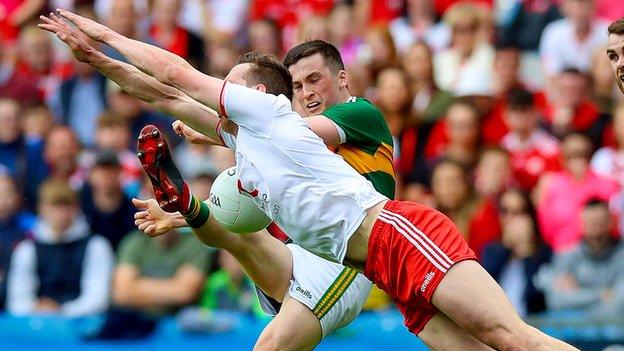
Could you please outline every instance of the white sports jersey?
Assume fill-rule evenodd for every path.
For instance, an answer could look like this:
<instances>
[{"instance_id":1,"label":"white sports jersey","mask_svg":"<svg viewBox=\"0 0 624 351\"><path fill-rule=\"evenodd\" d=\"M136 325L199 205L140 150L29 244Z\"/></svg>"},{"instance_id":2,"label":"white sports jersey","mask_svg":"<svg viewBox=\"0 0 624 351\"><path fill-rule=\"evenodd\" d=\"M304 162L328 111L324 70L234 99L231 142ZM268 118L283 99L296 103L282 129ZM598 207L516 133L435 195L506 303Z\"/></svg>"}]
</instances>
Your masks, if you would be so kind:
<instances>
[{"instance_id":1,"label":"white sports jersey","mask_svg":"<svg viewBox=\"0 0 624 351\"><path fill-rule=\"evenodd\" d=\"M346 253L346 244L363 220L367 209L387 198L374 189L373 185L351 167L339 156L329 151L321 139L309 128L300 115L292 110L290 101L284 95L276 96L231 83L225 83L221 95L220 112L239 126L237 138L217 128L225 145L235 150L237 172L239 176L239 188L252 196L256 204L297 243L308 250L329 260L342 263Z\"/></svg>"}]
</instances>

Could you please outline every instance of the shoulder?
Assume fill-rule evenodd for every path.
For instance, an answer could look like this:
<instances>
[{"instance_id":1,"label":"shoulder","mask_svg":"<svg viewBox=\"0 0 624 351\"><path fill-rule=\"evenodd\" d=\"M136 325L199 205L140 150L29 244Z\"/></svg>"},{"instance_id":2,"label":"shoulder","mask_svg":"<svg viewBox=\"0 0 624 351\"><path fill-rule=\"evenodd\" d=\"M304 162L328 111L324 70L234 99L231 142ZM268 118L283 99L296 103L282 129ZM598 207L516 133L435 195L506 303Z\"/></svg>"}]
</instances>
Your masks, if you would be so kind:
<instances>
[{"instance_id":1,"label":"shoulder","mask_svg":"<svg viewBox=\"0 0 624 351\"><path fill-rule=\"evenodd\" d=\"M562 32L569 31L571 28L569 22L569 21L564 18L562 19L556 20L548 24L544 29L543 35L555 35Z\"/></svg>"},{"instance_id":2,"label":"shoulder","mask_svg":"<svg viewBox=\"0 0 624 351\"><path fill-rule=\"evenodd\" d=\"M124 238L122 240L119 245L120 249L123 248L127 248L131 247L140 246L144 244L149 244L149 240L146 236L146 235L141 232L137 231L134 231L129 234Z\"/></svg>"}]
</instances>

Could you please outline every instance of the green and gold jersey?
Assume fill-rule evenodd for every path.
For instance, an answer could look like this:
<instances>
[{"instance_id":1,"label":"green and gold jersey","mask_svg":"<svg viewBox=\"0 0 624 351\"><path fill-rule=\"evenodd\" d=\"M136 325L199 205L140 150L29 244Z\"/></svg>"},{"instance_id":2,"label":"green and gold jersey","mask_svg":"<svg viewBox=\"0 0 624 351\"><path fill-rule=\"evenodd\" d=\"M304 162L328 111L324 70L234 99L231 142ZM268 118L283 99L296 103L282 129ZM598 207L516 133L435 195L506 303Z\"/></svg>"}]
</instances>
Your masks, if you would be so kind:
<instances>
[{"instance_id":1,"label":"green and gold jersey","mask_svg":"<svg viewBox=\"0 0 624 351\"><path fill-rule=\"evenodd\" d=\"M340 136L343 141L334 151L343 157L345 161L372 183L376 190L390 199L394 199L396 182L393 161L393 144L392 137L381 111L366 99L351 96L347 102L334 105L322 113L340 127L345 134Z\"/></svg>"}]
</instances>

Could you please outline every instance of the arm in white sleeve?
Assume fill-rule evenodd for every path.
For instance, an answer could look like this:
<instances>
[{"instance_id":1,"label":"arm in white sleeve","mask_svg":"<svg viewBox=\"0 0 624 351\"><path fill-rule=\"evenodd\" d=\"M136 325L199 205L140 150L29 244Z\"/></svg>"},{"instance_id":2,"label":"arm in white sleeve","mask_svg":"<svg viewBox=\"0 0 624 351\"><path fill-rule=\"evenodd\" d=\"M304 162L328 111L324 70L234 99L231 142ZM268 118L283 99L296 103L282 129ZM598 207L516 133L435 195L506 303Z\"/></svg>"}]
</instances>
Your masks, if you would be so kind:
<instances>
[{"instance_id":1,"label":"arm in white sleeve","mask_svg":"<svg viewBox=\"0 0 624 351\"><path fill-rule=\"evenodd\" d=\"M234 122L240 127L245 128L260 137L268 138L273 128L278 108L283 108L287 105L290 109L291 103L284 97L282 102L277 96L236 84L226 82L221 93L220 101L220 112Z\"/></svg>"},{"instance_id":2,"label":"arm in white sleeve","mask_svg":"<svg viewBox=\"0 0 624 351\"><path fill-rule=\"evenodd\" d=\"M114 255L111 247L107 240L100 236L93 236L88 243L86 249L81 280L81 291L78 297L61 305L61 314L72 317L98 313L103 312L108 307L109 303L111 275L114 264Z\"/></svg>"},{"instance_id":3,"label":"arm in white sleeve","mask_svg":"<svg viewBox=\"0 0 624 351\"><path fill-rule=\"evenodd\" d=\"M30 241L24 241L16 247L13 253L7 283L7 309L11 314L22 315L32 313L35 309L37 299L36 294L37 287L39 283L36 273L36 255L34 243Z\"/></svg>"}]
</instances>

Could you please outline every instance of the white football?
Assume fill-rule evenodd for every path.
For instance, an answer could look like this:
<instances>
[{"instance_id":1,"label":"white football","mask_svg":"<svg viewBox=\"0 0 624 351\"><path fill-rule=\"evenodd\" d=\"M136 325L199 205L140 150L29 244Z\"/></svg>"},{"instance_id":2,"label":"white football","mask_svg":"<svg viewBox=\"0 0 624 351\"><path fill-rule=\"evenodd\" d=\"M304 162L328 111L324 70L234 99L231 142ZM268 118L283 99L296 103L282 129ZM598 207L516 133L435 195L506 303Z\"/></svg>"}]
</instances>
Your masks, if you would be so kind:
<instances>
[{"instance_id":1,"label":"white football","mask_svg":"<svg viewBox=\"0 0 624 351\"><path fill-rule=\"evenodd\" d=\"M222 172L214 181L211 188L209 198L205 201L208 205L212 216L225 228L230 231L237 233L250 233L259 231L267 227L272 220L262 212L256 205L248 194L240 193L237 185L238 179L235 166Z\"/></svg>"}]
</instances>

